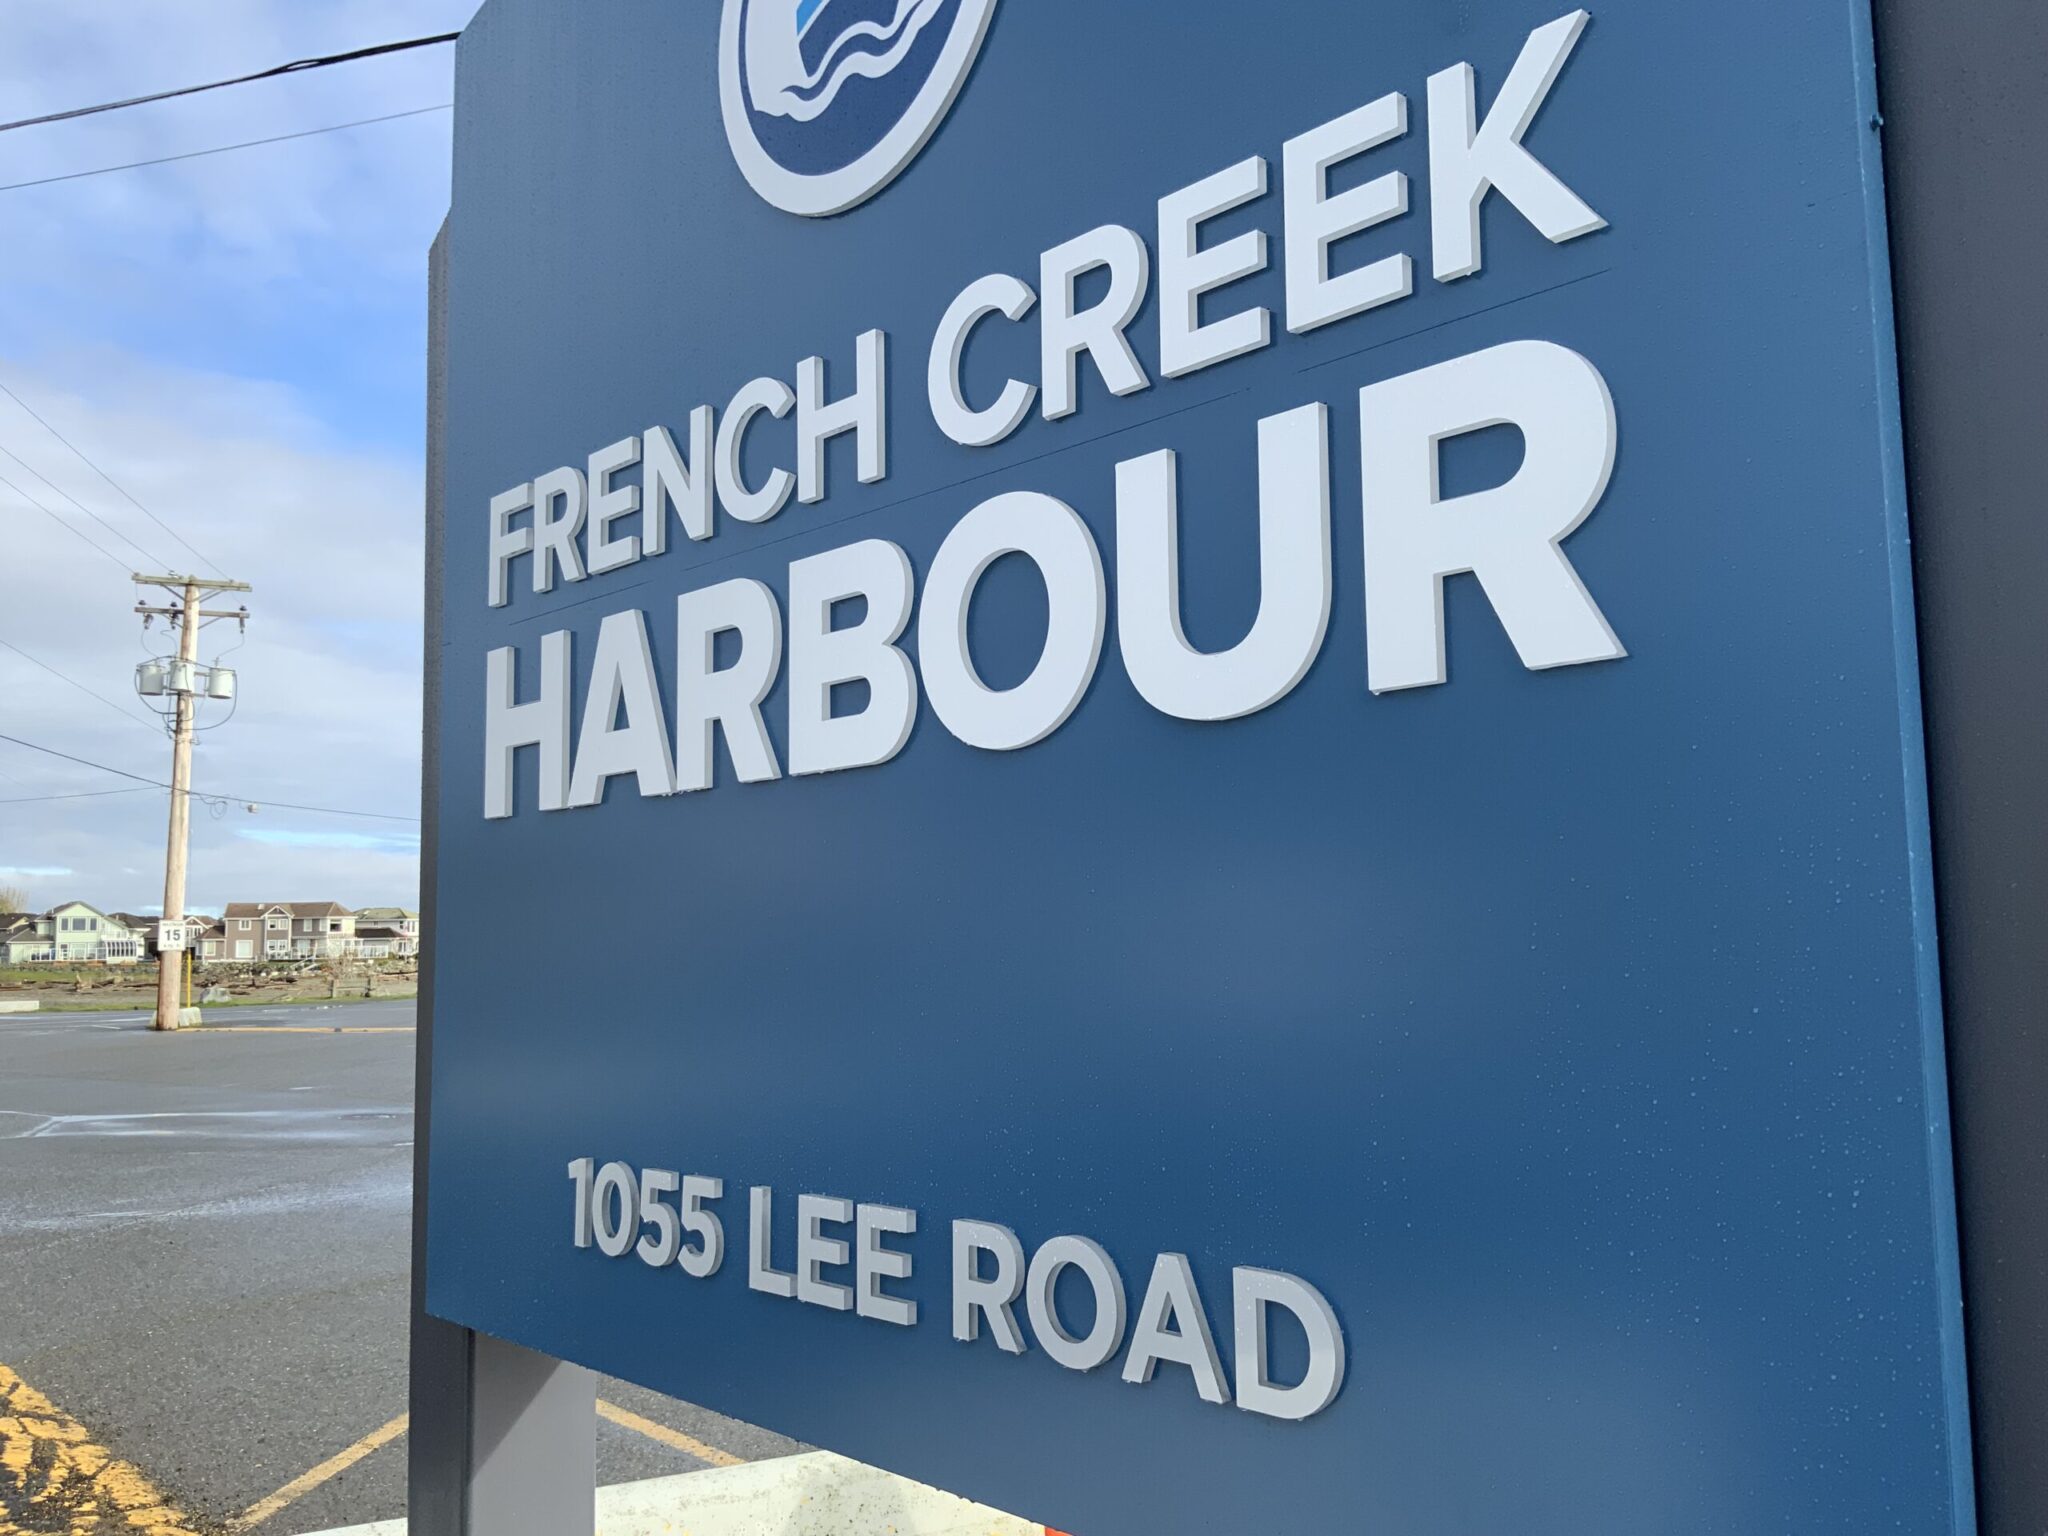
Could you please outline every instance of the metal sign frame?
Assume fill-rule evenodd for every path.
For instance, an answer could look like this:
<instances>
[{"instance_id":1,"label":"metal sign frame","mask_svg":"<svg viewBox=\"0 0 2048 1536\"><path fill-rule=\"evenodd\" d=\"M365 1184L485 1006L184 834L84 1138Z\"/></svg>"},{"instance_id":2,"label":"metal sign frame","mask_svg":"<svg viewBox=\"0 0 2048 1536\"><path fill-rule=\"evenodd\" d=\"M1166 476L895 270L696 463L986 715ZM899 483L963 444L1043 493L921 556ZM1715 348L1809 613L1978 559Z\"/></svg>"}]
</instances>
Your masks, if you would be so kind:
<instances>
[{"instance_id":1,"label":"metal sign frame","mask_svg":"<svg viewBox=\"0 0 2048 1536\"><path fill-rule=\"evenodd\" d=\"M2048 624L2038 595L2048 588L2048 516L2041 513L2036 441L2048 411L2048 300L2022 256L2048 241L2048 211L2023 193L2048 157L2048 114L2034 66L2048 51L2048 15L2029 0L1996 0L1960 10L1928 0L1876 0L1876 17L1914 550L1968 1335L1979 1528L1986 1536L2033 1536L2048 1519L2048 1257L2048 1113L2038 1086L2048 1079L2048 1031L2039 1023L2048 989L2048 819L2039 812L2048 776ZM415 1536L557 1536L593 1528L594 1388L590 1373L433 1318L424 1310L426 1185L433 1055L439 702L430 668L425 703L422 906L427 925L419 1009L409 1499ZM427 589L439 593L444 523L445 249L435 245L429 371ZM438 654L438 602L429 597L426 654Z\"/></svg>"},{"instance_id":2,"label":"metal sign frame","mask_svg":"<svg viewBox=\"0 0 2048 1536\"><path fill-rule=\"evenodd\" d=\"M2048 1526L2048 1132L2048 814L2048 623L2039 595L2048 588L2048 519L2040 487L2039 430L2048 417L2048 295L2014 255L2048 243L2048 207L2014 188L2037 183L2048 156L2048 104L2040 90L2040 62L2048 56L2048 13L2028 0L1991 0L1957 9L1926 0L1877 0L1876 17L1921 656L1980 1532L1985 1536L2034 1536Z\"/></svg>"}]
</instances>

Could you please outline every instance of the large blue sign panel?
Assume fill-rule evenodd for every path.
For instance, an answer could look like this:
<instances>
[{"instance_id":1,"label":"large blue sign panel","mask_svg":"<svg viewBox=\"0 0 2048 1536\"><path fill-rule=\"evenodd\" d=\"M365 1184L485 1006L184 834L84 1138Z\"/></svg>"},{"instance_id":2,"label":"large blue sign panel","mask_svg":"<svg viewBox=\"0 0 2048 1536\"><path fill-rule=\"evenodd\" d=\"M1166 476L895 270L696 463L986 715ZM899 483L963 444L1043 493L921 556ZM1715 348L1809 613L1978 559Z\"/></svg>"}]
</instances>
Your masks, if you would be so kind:
<instances>
[{"instance_id":1,"label":"large blue sign panel","mask_svg":"<svg viewBox=\"0 0 2048 1536\"><path fill-rule=\"evenodd\" d=\"M1079 1532L1965 1533L1972 1525L1937 983L1871 45L1861 4L1625 4L1590 16L1554 0L1167 6L1078 0L491 0L463 39L450 239L440 879L427 1286L432 1311Z\"/></svg>"}]
</instances>

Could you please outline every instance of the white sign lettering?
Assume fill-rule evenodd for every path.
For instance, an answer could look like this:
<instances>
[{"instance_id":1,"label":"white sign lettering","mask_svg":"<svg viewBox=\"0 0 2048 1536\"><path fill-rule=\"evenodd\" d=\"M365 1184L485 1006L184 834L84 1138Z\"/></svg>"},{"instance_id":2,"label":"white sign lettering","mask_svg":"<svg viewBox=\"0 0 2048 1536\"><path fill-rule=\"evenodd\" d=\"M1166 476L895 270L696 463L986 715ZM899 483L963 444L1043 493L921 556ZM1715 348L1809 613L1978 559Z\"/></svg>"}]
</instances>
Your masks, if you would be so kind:
<instances>
[{"instance_id":1,"label":"white sign lettering","mask_svg":"<svg viewBox=\"0 0 2048 1536\"><path fill-rule=\"evenodd\" d=\"M680 595L673 632L637 608L603 616L591 656L575 658L568 630L542 633L534 659L507 645L487 655L484 815L513 816L516 753L537 749L539 811L596 807L615 778L652 797L711 788L720 736L743 784L886 764L903 749L924 703L957 739L990 752L1028 748L1062 727L1095 677L1112 597L1090 524L1054 498L1015 490L974 505L940 546L920 600L910 559L894 542L870 537L790 564L787 613L766 583L731 580ZM1300 682L1324 648L1332 603L1331 517L1357 517L1365 538L1365 685L1374 694L1446 682L1442 581L1470 571L1530 670L1618 659L1627 653L1561 546L1603 498L1619 445L1616 407L1595 364L1548 340L1491 347L1360 389L1362 499L1332 507L1327 403L1310 403L1257 422L1260 610L1243 640L1217 653L1194 650L1180 626L1177 455L1146 451L1115 466L1116 639L1130 684L1150 706L1183 720L1226 722L1273 706ZM979 450L1008 440L1036 412L1051 425L1073 416L1085 391L1124 397L1275 345L1272 315L1257 306L1202 316L1204 297L1269 265L1265 230L1212 237L1209 223L1266 196L1270 164L1254 155L1158 199L1152 244L1128 226L1104 225L1044 251L1036 288L1006 273L974 280L942 311L927 351L926 396L934 423L953 442ZM681 439L653 425L490 498L487 593L492 607L617 572L666 552L671 512L692 544L715 536L718 514L756 524L829 499L828 448L847 437L858 484L888 477L890 344L870 329L834 371L819 354L740 386L723 408L696 406ZM1588 20L1582 9L1535 30L1483 119L1465 63L1428 79L1431 274L1448 283L1481 270L1480 207L1493 192L1555 244L1606 226L1523 142ZM1288 141L1279 174L1287 337L1366 315L1413 294L1415 260L1402 252L1336 271L1338 242L1407 215L1408 180L1393 170L1332 193L1332 172L1409 133L1408 98L1394 92ZM1041 658L1022 684L989 690L969 654L965 617L982 572L1008 552L1036 563L1051 601ZM1447 500L1438 489L1442 443L1500 424L1520 430L1525 460L1506 485ZM1037 324L1039 379L1006 381L987 404L969 402L960 367L977 326ZM1131 331L1155 283L1160 290L1154 368L1139 358ZM787 678L786 760L778 761L761 704ZM857 713L834 713L834 688L865 683L869 700ZM655 658L671 644L676 691L663 699ZM916 614L922 679L900 642ZM718 636L737 636L737 661L715 666ZM835 607L864 602L860 622L835 628ZM572 732L572 684L580 678L587 705Z\"/></svg>"},{"instance_id":2,"label":"white sign lettering","mask_svg":"<svg viewBox=\"0 0 2048 1536\"><path fill-rule=\"evenodd\" d=\"M1226 1373L1205 1301L1186 1254L1158 1254L1133 1323L1128 1319L1125 1277L1102 1245L1079 1234L1053 1235L1028 1254L1013 1230L988 1221L951 1222L951 1333L965 1345L988 1340L1006 1354L1025 1355L1034 1345L1062 1367L1084 1374L1120 1362L1122 1380L1144 1387L1167 1365L1203 1400L1282 1420L1306 1420L1331 1405L1345 1382L1346 1352L1342 1326L1324 1294L1296 1275L1243 1266L1231 1270L1230 1316L1234 1374ZM779 1232L774 1189L756 1185L749 1190L747 1285L767 1296L911 1329L919 1324L918 1304L892 1290L915 1275L918 1213L908 1208L801 1194ZM712 1205L723 1196L723 1180L585 1158L570 1163L573 1245L615 1260L631 1255L653 1268L679 1267L691 1278L710 1279L722 1268L725 1233ZM1286 1313L1308 1349L1297 1380L1275 1380L1270 1363L1276 1310ZM1070 1271L1080 1282L1062 1302L1060 1281ZM795 1256L792 1270L775 1267L777 1248Z\"/></svg>"}]
</instances>

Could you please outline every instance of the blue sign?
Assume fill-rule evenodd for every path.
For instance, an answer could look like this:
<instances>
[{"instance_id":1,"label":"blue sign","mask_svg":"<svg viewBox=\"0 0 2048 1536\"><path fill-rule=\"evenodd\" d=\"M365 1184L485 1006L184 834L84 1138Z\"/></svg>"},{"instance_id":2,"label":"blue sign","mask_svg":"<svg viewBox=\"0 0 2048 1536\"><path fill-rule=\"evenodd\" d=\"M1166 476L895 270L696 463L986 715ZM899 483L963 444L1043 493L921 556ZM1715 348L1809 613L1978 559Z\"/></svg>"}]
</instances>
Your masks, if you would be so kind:
<instances>
[{"instance_id":1,"label":"blue sign","mask_svg":"<svg viewBox=\"0 0 2048 1536\"><path fill-rule=\"evenodd\" d=\"M1055 0L492 0L463 38L449 247L438 926L427 1289L433 1312L1089 1536L1349 1530L1570 1536L1974 1529L1913 626L1869 22L1859 7L1629 5L1591 16L1555 0L1163 6Z\"/></svg>"}]
</instances>

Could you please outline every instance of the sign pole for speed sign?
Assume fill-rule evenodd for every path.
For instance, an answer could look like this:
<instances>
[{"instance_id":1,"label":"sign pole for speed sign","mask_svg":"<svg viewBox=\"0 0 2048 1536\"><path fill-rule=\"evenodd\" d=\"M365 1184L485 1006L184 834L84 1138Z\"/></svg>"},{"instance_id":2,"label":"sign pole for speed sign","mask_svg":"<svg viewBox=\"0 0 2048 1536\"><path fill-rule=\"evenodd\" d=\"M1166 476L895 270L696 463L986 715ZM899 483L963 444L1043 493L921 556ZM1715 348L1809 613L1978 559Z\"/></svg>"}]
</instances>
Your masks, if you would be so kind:
<instances>
[{"instance_id":1,"label":"sign pole for speed sign","mask_svg":"<svg viewBox=\"0 0 2048 1536\"><path fill-rule=\"evenodd\" d=\"M1962 17L1918 4L1575 10L1528 0L1245 8L906 0L902 4L491 0L459 47L454 196L432 264L421 1000L410 1509L420 1533L588 1531L600 1370L1088 1536L1378 1526L1405 1532L2037 1531L2048 1273L2036 1226L2044 886L2039 604L2048 568L2026 422L2048 409L2042 299L2012 256L2042 232L2021 186L2048 146L2028 71L2048 23L2016 4Z\"/></svg>"}]
</instances>

